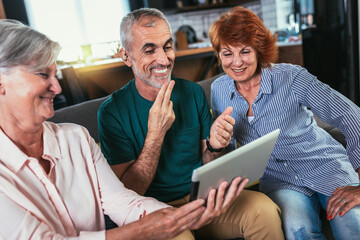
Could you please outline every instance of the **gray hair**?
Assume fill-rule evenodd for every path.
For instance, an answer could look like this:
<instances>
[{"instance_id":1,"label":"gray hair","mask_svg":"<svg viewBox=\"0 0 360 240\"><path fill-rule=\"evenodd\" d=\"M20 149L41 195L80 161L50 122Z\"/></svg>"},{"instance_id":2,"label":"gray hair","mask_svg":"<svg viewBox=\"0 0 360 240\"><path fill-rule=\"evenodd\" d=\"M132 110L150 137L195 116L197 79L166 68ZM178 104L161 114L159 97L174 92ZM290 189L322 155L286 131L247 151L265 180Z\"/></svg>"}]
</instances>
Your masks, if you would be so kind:
<instances>
[{"instance_id":1,"label":"gray hair","mask_svg":"<svg viewBox=\"0 0 360 240\"><path fill-rule=\"evenodd\" d=\"M19 66L23 66L30 71L39 71L49 66L54 62L55 62L60 50L60 46L59 43L53 41L43 34L15 20L8 20L2 19L0 22L0 71L5 72L10 71L11 68Z\"/></svg>"},{"instance_id":2,"label":"gray hair","mask_svg":"<svg viewBox=\"0 0 360 240\"><path fill-rule=\"evenodd\" d=\"M149 17L149 20L154 19L154 20L149 23L146 24L145 27L151 27L155 26L155 20L154 18L160 19L164 20L167 24L169 26L170 32L171 34L171 28L169 23L166 17L162 12L157 9L153 8L141 8L133 11L129 13L122 19L120 27L120 35L122 47L126 49L130 47L130 44L132 40L131 29L132 27L145 17Z\"/></svg>"}]
</instances>

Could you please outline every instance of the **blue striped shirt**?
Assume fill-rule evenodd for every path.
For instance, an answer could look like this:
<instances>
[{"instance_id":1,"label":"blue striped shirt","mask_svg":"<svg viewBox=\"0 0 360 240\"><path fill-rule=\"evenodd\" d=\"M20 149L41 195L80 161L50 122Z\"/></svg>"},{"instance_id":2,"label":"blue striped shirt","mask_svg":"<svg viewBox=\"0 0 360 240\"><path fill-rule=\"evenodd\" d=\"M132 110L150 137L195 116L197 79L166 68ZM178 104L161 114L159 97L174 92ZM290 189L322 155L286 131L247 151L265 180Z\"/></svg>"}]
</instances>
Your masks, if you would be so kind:
<instances>
[{"instance_id":1,"label":"blue striped shirt","mask_svg":"<svg viewBox=\"0 0 360 240\"><path fill-rule=\"evenodd\" d=\"M308 195L318 192L329 196L338 187L359 183L358 176L354 169L360 168L360 108L338 92L321 82L302 67L289 64L275 64L270 67L262 69L261 78L261 83L258 95L252 105L254 117L252 121L248 122L246 114L249 107L247 102L236 89L233 81L227 74L219 78L211 85L211 103L215 119L230 105L234 109L232 115L236 121L234 128L234 136L228 148L232 149L236 148L236 141L243 145L280 127L281 132L273 150L264 174L260 181L260 190L266 193L280 189L292 189ZM317 126L313 113L326 122L340 129L346 138L347 144L346 149L324 130Z\"/></svg>"}]
</instances>

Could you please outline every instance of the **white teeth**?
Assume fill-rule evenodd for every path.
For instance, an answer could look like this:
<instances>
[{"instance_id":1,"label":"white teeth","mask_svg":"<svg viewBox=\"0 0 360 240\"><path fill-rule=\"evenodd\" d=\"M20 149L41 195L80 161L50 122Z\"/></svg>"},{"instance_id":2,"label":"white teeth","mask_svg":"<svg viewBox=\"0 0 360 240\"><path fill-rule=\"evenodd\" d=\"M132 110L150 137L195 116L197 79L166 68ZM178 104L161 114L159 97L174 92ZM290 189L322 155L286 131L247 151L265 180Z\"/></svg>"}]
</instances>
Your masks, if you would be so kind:
<instances>
[{"instance_id":1,"label":"white teeth","mask_svg":"<svg viewBox=\"0 0 360 240\"><path fill-rule=\"evenodd\" d=\"M48 101L53 102L53 99L52 98L42 97L43 99Z\"/></svg>"},{"instance_id":2,"label":"white teeth","mask_svg":"<svg viewBox=\"0 0 360 240\"><path fill-rule=\"evenodd\" d=\"M161 70L155 69L154 70L155 73L165 73L167 70L167 68L165 68Z\"/></svg>"},{"instance_id":3,"label":"white teeth","mask_svg":"<svg viewBox=\"0 0 360 240\"><path fill-rule=\"evenodd\" d=\"M246 69L241 69L239 70L233 69L234 72L241 72L245 70Z\"/></svg>"}]
</instances>

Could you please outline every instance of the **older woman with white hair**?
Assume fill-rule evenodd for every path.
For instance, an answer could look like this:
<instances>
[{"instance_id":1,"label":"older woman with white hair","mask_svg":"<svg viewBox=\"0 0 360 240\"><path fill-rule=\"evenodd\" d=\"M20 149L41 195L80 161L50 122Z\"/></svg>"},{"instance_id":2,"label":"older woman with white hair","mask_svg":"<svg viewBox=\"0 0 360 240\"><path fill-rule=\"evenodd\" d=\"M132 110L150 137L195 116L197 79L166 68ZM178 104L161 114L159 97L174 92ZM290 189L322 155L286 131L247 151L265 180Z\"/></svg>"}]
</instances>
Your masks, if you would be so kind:
<instances>
[{"instance_id":1,"label":"older woman with white hair","mask_svg":"<svg viewBox=\"0 0 360 240\"><path fill-rule=\"evenodd\" d=\"M56 124L45 121L54 115L53 98L62 91L56 76L56 59L60 48L58 43L51 40L44 35L16 21L0 20L0 194L0 239L60 239L64 238L109 239L123 238L128 239L164 239L174 237L188 229L196 229L211 219L211 209L203 207L204 200L198 200L176 209L154 199L140 196L124 187L111 170L98 147L85 128L74 124ZM120 227L105 232L104 214L109 215ZM187 231L179 236L185 239L192 239L191 233ZM230 191L236 189L236 180L231 186ZM224 183L219 191L226 191ZM209 199L208 205L212 203L213 199Z\"/></svg>"}]
</instances>

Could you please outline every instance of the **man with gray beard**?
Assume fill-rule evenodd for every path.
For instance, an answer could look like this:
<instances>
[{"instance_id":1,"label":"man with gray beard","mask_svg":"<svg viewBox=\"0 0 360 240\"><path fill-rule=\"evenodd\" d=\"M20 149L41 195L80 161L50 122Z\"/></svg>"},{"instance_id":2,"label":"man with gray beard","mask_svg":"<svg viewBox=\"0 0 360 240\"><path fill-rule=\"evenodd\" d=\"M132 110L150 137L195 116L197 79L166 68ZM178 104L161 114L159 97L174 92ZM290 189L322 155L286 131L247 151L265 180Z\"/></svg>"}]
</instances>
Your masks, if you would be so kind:
<instances>
[{"instance_id":1,"label":"man with gray beard","mask_svg":"<svg viewBox=\"0 0 360 240\"><path fill-rule=\"evenodd\" d=\"M206 97L200 85L186 80L171 77L175 56L174 45L169 24L165 16L157 9L140 9L132 12L123 18L120 28L122 47L119 53L126 65L132 68L135 78L104 102L98 111L99 125L99 135L102 151L114 172L126 187L142 195L153 197L176 207L186 204L189 200L189 196L192 170L213 160L222 154L231 139L235 122L231 116L232 108L228 107L213 123ZM236 189L232 192L225 192L228 183L224 182L217 191L214 189L210 191L207 201L207 208L204 214L210 223L196 231L196 235L204 239L214 238L221 239L243 237L247 239L283 239L278 207L262 193L242 189L248 180L237 178L231 183ZM180 239L194 239L190 234Z\"/></svg>"}]
</instances>

